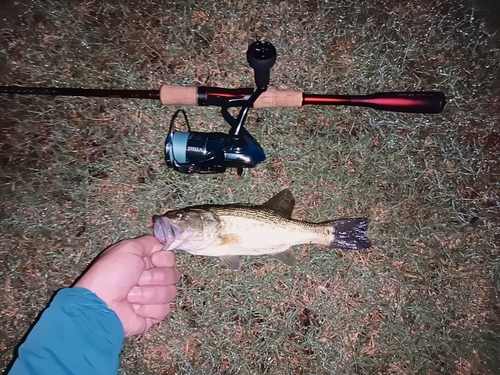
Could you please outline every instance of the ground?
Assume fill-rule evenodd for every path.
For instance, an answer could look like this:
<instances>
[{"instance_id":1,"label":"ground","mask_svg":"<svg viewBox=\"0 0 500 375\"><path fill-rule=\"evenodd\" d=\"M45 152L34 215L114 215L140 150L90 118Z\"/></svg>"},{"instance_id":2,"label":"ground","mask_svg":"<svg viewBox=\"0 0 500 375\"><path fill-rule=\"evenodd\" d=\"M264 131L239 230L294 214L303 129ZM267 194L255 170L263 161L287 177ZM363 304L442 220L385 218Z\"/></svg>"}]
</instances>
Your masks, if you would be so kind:
<instances>
[{"instance_id":1,"label":"ground","mask_svg":"<svg viewBox=\"0 0 500 375\"><path fill-rule=\"evenodd\" d=\"M163 148L171 116L180 107L164 106L155 100L0 95L0 302L0 367L6 369L26 331L56 291L70 284L106 246L126 238L152 233L151 217L167 210L202 203L262 202L285 187L291 189L297 202L293 218L315 221L354 216L368 216L373 247L363 252L345 252L314 246L297 247L298 266L290 268L268 257L245 258L240 272L227 271L218 260L178 253L177 260L182 277L171 315L144 336L127 340L121 356L121 374L496 374L500 365L500 264L498 247L500 236L500 98L500 31L496 30L499 10L495 2L423 1L255 1L106 1L4 1L0 24L0 85L133 89L159 89L162 84L254 87L253 74L244 54L254 40L270 40L279 53L271 74L271 86L319 94L365 94L388 91L442 91L449 101L441 114L396 113L359 107L331 106L251 110L246 126L266 151L267 160L239 177L234 170L218 175L182 175L165 166ZM216 107L185 107L194 131L229 131Z\"/></svg>"}]
</instances>

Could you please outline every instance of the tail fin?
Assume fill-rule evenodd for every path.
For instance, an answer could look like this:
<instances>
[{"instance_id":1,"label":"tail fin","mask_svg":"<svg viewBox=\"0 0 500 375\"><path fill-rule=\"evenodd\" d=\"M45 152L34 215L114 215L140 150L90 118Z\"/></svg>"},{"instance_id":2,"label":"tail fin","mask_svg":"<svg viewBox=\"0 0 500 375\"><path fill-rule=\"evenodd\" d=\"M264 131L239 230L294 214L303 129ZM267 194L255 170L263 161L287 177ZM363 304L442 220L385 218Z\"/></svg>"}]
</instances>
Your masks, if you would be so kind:
<instances>
[{"instance_id":1,"label":"tail fin","mask_svg":"<svg viewBox=\"0 0 500 375\"><path fill-rule=\"evenodd\" d=\"M351 218L347 219L340 219L331 221L334 234L334 239L329 247L334 248L352 250L366 249L371 247L371 242L365 235L368 225L369 220L366 218Z\"/></svg>"}]
</instances>

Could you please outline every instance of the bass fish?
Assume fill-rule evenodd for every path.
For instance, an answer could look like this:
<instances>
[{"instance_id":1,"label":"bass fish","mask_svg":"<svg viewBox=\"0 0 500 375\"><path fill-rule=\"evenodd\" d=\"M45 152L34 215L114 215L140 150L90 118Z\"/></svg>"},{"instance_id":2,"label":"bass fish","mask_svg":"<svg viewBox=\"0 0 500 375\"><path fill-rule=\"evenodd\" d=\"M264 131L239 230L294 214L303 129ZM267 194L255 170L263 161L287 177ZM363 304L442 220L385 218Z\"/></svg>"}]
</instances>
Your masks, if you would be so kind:
<instances>
[{"instance_id":1,"label":"bass fish","mask_svg":"<svg viewBox=\"0 0 500 375\"><path fill-rule=\"evenodd\" d=\"M303 244L317 244L332 248L351 250L367 249L372 246L365 234L368 227L368 219L362 217L331 220L317 223L291 219L295 201L291 191L286 188L261 205L244 204L210 205L193 206L167 212L153 217L154 235L166 250L182 250L194 255L218 257L230 270L237 270L240 266L240 256L252 256L269 254L286 264L292 266L296 265L296 258L291 246Z\"/></svg>"}]
</instances>

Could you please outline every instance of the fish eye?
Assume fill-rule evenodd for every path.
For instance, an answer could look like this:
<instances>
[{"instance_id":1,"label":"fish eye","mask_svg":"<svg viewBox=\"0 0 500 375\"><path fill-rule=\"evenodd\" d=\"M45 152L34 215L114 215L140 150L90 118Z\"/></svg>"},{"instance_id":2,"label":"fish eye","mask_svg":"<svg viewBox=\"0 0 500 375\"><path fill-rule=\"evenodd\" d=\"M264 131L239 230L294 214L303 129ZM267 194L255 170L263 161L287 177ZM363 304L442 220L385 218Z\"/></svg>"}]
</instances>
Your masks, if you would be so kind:
<instances>
[{"instance_id":1,"label":"fish eye","mask_svg":"<svg viewBox=\"0 0 500 375\"><path fill-rule=\"evenodd\" d=\"M179 220L183 220L184 216L182 213L178 213L176 217L178 221Z\"/></svg>"}]
</instances>

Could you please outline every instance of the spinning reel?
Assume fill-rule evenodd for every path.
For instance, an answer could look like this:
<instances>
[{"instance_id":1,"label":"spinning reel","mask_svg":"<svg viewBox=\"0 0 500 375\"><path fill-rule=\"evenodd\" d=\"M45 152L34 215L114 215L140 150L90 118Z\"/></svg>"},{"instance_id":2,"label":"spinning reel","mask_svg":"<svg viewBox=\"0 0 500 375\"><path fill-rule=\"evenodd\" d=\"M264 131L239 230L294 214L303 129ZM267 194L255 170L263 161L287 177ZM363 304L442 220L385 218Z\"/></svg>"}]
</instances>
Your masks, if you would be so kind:
<instances>
[{"instance_id":1,"label":"spinning reel","mask_svg":"<svg viewBox=\"0 0 500 375\"><path fill-rule=\"evenodd\" d=\"M256 89L248 98L236 98L220 99L221 112L224 119L231 127L229 134L218 132L191 132L186 114L182 109L177 111L171 120L169 132L165 144L165 158L168 166L181 173L220 173L225 172L227 168L237 168L238 175L242 174L244 168L251 168L265 160L265 155L263 149L254 137L245 129L244 124L249 110L261 94L268 88L270 77L270 71L276 60L276 50L271 43L263 41L251 44L247 52L247 61L254 70ZM174 131L174 123L177 117L182 111L188 128L188 132ZM238 115L234 117L227 111L231 107L241 107Z\"/></svg>"}]
</instances>

